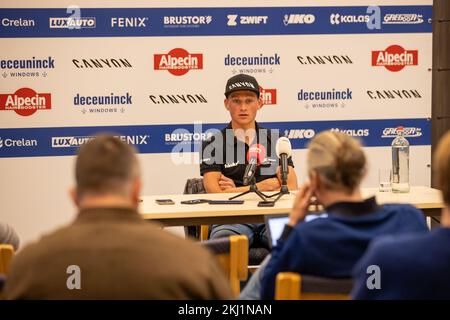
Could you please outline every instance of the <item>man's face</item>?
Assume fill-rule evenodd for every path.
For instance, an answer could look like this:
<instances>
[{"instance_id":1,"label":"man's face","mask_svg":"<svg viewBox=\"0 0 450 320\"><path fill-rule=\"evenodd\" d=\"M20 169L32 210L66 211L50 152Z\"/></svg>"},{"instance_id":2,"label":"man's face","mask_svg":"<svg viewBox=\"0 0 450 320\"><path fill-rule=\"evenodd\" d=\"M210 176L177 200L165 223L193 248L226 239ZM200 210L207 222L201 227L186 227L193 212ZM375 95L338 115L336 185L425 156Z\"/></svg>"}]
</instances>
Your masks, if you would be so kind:
<instances>
[{"instance_id":1,"label":"man's face","mask_svg":"<svg viewBox=\"0 0 450 320\"><path fill-rule=\"evenodd\" d=\"M246 127L251 124L252 124L256 117L257 112L262 106L261 98L259 100L255 92L244 90L242 91L237 91L230 94L224 101L226 109L230 112L231 118L233 122L241 127Z\"/></svg>"}]
</instances>

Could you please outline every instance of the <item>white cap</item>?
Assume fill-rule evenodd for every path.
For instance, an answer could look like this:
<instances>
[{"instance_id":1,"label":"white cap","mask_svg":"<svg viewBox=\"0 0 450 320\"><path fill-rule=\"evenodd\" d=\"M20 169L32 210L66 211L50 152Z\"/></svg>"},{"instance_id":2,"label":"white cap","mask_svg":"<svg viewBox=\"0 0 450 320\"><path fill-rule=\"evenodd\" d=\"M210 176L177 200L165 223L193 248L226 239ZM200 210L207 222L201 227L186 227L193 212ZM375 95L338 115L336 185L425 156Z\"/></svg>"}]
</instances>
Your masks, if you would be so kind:
<instances>
[{"instance_id":1,"label":"white cap","mask_svg":"<svg viewBox=\"0 0 450 320\"><path fill-rule=\"evenodd\" d=\"M288 158L289 157L290 157L292 153L292 149L290 141L287 137L281 137L277 140L276 147L276 153L279 158L281 155L282 154L286 154Z\"/></svg>"}]
</instances>

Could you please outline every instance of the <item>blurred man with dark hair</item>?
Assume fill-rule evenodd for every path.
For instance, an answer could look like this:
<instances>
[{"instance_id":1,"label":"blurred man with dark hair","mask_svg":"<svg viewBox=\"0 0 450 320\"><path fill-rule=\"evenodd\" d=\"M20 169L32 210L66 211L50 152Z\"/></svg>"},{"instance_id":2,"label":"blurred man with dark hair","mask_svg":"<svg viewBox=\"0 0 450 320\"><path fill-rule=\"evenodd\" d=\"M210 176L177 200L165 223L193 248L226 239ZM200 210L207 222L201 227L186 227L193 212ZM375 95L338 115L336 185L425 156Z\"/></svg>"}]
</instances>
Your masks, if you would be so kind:
<instances>
[{"instance_id":1,"label":"blurred man with dark hair","mask_svg":"<svg viewBox=\"0 0 450 320\"><path fill-rule=\"evenodd\" d=\"M9 299L224 299L232 297L232 293L222 272L211 256L197 245L161 230L154 224L143 220L137 212L141 183L138 161L133 148L111 135L100 135L83 146L79 150L75 169L76 187L71 190L71 197L79 210L79 214L73 223L43 237L40 241L25 248L14 258L5 288L5 296Z\"/></svg>"}]
</instances>

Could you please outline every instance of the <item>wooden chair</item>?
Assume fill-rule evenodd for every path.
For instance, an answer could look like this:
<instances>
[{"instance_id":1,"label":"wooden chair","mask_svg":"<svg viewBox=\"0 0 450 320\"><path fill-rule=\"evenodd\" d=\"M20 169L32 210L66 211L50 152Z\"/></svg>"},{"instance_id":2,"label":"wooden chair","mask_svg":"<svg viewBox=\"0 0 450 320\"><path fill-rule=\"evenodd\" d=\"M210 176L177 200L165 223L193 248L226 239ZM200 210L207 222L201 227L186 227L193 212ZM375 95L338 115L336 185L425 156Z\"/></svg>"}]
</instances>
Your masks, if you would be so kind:
<instances>
[{"instance_id":1,"label":"wooden chair","mask_svg":"<svg viewBox=\"0 0 450 320\"><path fill-rule=\"evenodd\" d=\"M249 255L248 253L249 260L248 264L249 266L249 270L252 272L258 268L260 264L269 253L269 249L262 247L253 247L249 249ZM206 192L203 183L203 178L192 178L187 180L184 189L183 194L205 194ZM209 238L209 225L202 225L200 226L191 226L185 227L186 236L190 236L198 239L203 242Z\"/></svg>"},{"instance_id":2,"label":"wooden chair","mask_svg":"<svg viewBox=\"0 0 450 320\"><path fill-rule=\"evenodd\" d=\"M14 252L13 246L8 244L0 244L0 275L4 275L6 276L8 274L12 258L13 258Z\"/></svg>"},{"instance_id":3,"label":"wooden chair","mask_svg":"<svg viewBox=\"0 0 450 320\"><path fill-rule=\"evenodd\" d=\"M276 300L346 300L350 299L350 295L353 285L352 279L336 279L302 275L292 272L281 272L276 276L275 297Z\"/></svg>"},{"instance_id":4,"label":"wooden chair","mask_svg":"<svg viewBox=\"0 0 450 320\"><path fill-rule=\"evenodd\" d=\"M248 240L246 236L240 235L235 236L231 236L227 238L223 238L205 241L200 243L205 247L211 251L217 258L219 262L222 266L229 280L232 290L236 297L240 294L240 281L244 281L247 280L248 274Z\"/></svg>"}]
</instances>

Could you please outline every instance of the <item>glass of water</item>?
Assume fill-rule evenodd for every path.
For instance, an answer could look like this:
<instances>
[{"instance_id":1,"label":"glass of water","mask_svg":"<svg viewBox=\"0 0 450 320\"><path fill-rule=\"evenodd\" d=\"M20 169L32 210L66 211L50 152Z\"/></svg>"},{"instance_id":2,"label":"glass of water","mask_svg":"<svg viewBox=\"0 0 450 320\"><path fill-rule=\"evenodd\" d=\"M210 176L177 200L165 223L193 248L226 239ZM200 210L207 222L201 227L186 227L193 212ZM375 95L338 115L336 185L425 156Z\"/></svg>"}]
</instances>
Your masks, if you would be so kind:
<instances>
[{"instance_id":1,"label":"glass of water","mask_svg":"<svg viewBox=\"0 0 450 320\"><path fill-rule=\"evenodd\" d=\"M379 191L382 192L391 192L392 190L392 171L389 169L379 169Z\"/></svg>"}]
</instances>

